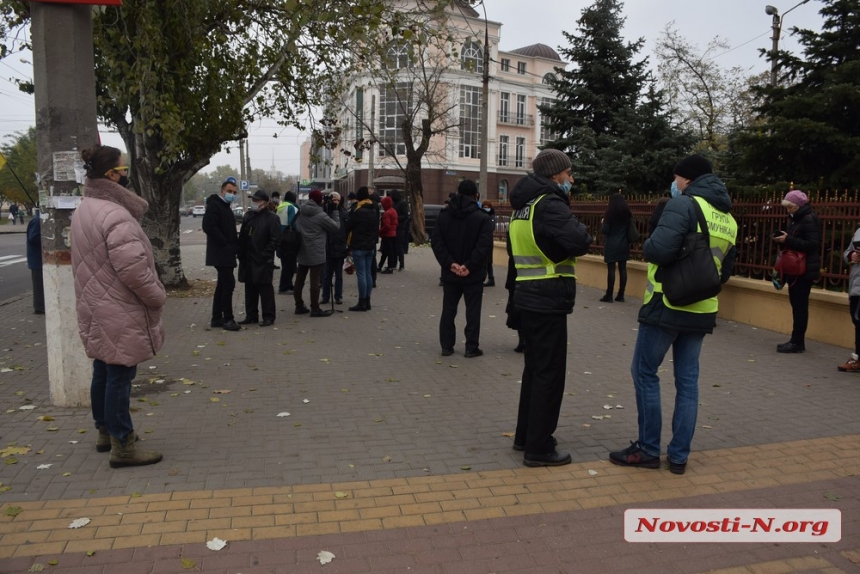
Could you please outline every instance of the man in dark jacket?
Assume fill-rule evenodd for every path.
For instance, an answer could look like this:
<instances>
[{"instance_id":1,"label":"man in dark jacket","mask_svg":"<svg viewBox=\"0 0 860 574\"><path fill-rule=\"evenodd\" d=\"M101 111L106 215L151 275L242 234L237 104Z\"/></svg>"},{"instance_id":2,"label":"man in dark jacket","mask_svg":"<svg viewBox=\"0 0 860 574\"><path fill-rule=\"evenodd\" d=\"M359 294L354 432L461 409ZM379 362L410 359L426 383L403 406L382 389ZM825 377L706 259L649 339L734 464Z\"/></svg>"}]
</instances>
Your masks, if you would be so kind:
<instances>
[{"instance_id":1,"label":"man in dark jacket","mask_svg":"<svg viewBox=\"0 0 860 574\"><path fill-rule=\"evenodd\" d=\"M397 214L398 220L396 239L397 256L399 261L398 271L403 271L405 267L405 254L408 253L409 239L409 228L411 220L411 216L408 204L402 197L401 192L396 190L391 192L390 196L393 202L393 206Z\"/></svg>"},{"instance_id":2,"label":"man in dark jacket","mask_svg":"<svg viewBox=\"0 0 860 574\"><path fill-rule=\"evenodd\" d=\"M31 271L31 275L33 288L33 301L34 313L41 315L45 313L45 304L43 280L43 267L41 241L41 229L40 218L38 209L35 209L33 217L27 227L27 263L28 267Z\"/></svg>"},{"instance_id":3,"label":"man in dark jacket","mask_svg":"<svg viewBox=\"0 0 860 574\"><path fill-rule=\"evenodd\" d=\"M216 288L213 297L212 319L210 324L212 328L222 328L229 331L237 331L241 329L234 319L232 300L235 284L234 271L238 249L235 218L230 205L235 200L237 188L235 178L230 177L222 183L220 193L210 195L206 201L206 209L202 223L202 229L207 236L205 265L215 267L217 274Z\"/></svg>"},{"instance_id":4,"label":"man in dark jacket","mask_svg":"<svg viewBox=\"0 0 860 574\"><path fill-rule=\"evenodd\" d=\"M239 235L239 280L245 283L245 309L246 317L238 324L250 324L258 321L258 299L262 313L261 328L274 324L276 312L273 283L274 265L274 256L280 242L280 219L271 209L268 194L261 190L257 190L252 197L253 206L244 216Z\"/></svg>"},{"instance_id":5,"label":"man in dark jacket","mask_svg":"<svg viewBox=\"0 0 860 574\"><path fill-rule=\"evenodd\" d=\"M326 204L326 212L338 211L341 226L337 230L327 234L326 253L326 260L323 271L323 278L321 287L322 291L321 305L330 303L331 291L333 286L335 303L341 306L343 290L343 266L348 250L346 239L346 223L348 219L348 214L341 200L340 194L336 192L331 192L331 201Z\"/></svg>"},{"instance_id":6,"label":"man in dark jacket","mask_svg":"<svg viewBox=\"0 0 860 574\"><path fill-rule=\"evenodd\" d=\"M374 252L378 236L379 224L379 214L375 203L371 200L368 188L363 186L356 192L356 202L351 206L346 227L348 247L355 266L358 285L359 300L357 304L349 308L350 311L362 312L371 310L371 295L373 283L372 270L375 254Z\"/></svg>"},{"instance_id":7,"label":"man in dark jacket","mask_svg":"<svg viewBox=\"0 0 860 574\"><path fill-rule=\"evenodd\" d=\"M483 288L489 251L492 247L492 226L489 216L477 206L477 186L473 180L463 180L458 186L458 193L440 213L433 230L431 244L435 256L440 265L444 292L439 334L443 357L453 355L456 338L455 320L460 299L464 297L466 310L465 347L465 357L471 358L483 355L483 351L479 348L480 322Z\"/></svg>"},{"instance_id":8,"label":"man in dark jacket","mask_svg":"<svg viewBox=\"0 0 860 574\"><path fill-rule=\"evenodd\" d=\"M674 381L676 392L672 422L672 439L667 448L668 469L675 474L684 474L695 428L698 408L699 357L705 334L713 332L718 308L718 298L714 296L683 306L673 305L663 293L662 279L667 267L677 261L687 235L699 229L697 205L702 212L708 227L711 252L722 283L730 278L734 266L737 225L730 213L731 199L722 181L713 174L710 162L700 155L690 155L681 160L675 168L675 184L682 194L669 200L651 237L644 243L643 252L648 264L648 281L643 305L639 313L639 326L631 369L636 395L638 415L638 439L625 449L610 453L610 461L618 465L658 469L660 464L662 421L659 368L667 352L672 348Z\"/></svg>"},{"instance_id":9,"label":"man in dark jacket","mask_svg":"<svg viewBox=\"0 0 860 574\"><path fill-rule=\"evenodd\" d=\"M529 466L557 466L571 463L570 453L556 450L555 432L559 418L565 384L567 349L567 315L571 313L575 302L576 284L575 268L576 257L587 253L592 240L585 226L570 213L569 194L573 179L570 158L560 150L548 149L540 152L533 161L533 172L518 182L511 195L512 212L509 235L516 273L516 286L513 296L514 306L520 313L525 352L517 425L513 449L524 452L524 465Z\"/></svg>"}]
</instances>

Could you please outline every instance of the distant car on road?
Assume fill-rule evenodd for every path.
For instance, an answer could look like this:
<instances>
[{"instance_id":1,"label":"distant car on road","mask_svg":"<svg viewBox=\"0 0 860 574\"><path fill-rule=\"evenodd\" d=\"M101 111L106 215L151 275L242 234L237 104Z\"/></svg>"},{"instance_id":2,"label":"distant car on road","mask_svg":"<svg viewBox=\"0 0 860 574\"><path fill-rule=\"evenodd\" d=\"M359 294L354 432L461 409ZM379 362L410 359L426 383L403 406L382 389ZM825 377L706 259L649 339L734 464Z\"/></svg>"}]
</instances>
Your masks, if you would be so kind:
<instances>
[{"instance_id":1,"label":"distant car on road","mask_svg":"<svg viewBox=\"0 0 860 574\"><path fill-rule=\"evenodd\" d=\"M243 218L244 212L243 208L240 206L234 206L232 209L235 219L237 222L241 222Z\"/></svg>"},{"instance_id":2,"label":"distant car on road","mask_svg":"<svg viewBox=\"0 0 860 574\"><path fill-rule=\"evenodd\" d=\"M201 216L205 215L205 206L201 205L197 205L193 207L192 212L192 216L194 217Z\"/></svg>"}]
</instances>

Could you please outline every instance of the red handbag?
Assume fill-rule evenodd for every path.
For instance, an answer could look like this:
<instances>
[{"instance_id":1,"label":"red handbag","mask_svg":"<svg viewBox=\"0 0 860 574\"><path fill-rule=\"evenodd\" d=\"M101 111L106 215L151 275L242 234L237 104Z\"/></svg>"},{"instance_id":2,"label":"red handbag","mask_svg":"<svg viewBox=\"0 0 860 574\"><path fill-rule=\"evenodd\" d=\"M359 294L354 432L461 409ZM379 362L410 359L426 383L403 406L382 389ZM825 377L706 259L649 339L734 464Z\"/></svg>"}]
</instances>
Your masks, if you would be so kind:
<instances>
[{"instance_id":1,"label":"red handbag","mask_svg":"<svg viewBox=\"0 0 860 574\"><path fill-rule=\"evenodd\" d=\"M778 256L773 269L784 275L795 276L801 276L805 274L807 269L806 262L807 255L806 253L788 249L783 249Z\"/></svg>"}]
</instances>

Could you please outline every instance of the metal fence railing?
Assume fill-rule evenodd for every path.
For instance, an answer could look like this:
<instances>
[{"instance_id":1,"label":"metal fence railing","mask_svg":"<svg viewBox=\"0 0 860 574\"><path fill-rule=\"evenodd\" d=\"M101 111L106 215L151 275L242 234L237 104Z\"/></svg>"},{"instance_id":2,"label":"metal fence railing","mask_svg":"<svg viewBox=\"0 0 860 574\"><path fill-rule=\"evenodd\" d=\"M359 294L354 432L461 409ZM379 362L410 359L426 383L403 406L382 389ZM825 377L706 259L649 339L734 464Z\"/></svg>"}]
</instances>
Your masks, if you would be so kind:
<instances>
[{"instance_id":1,"label":"metal fence railing","mask_svg":"<svg viewBox=\"0 0 860 574\"><path fill-rule=\"evenodd\" d=\"M786 228L788 222L787 213L781 205L781 195L757 198L743 198L733 202L732 213L738 223L737 256L734 274L738 276L769 281L772 268L776 258L777 244L770 240L774 232ZM843 252L851 243L855 231L860 225L860 191L848 191L840 193L812 192L810 202L819 219L822 234L821 255L821 278L815 285L828 291L847 292L849 270L842 258ZM591 254L603 254L603 237L600 230L607 203L606 197L593 199L575 198L570 209L589 229L594 238ZM643 242L648 236L648 221L660 196L628 197L628 203ZM504 240L511 210L510 205L503 203L495 207L497 221L495 234L496 240ZM642 261L642 243L631 246L631 258Z\"/></svg>"}]
</instances>

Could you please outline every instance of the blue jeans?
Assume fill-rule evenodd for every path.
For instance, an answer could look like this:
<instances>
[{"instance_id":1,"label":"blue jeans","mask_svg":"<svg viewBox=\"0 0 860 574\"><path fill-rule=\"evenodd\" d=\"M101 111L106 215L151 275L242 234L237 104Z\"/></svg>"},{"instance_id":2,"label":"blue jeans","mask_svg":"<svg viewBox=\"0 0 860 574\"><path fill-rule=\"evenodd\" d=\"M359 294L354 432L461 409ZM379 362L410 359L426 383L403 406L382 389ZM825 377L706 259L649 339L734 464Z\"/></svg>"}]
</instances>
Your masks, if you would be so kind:
<instances>
[{"instance_id":1,"label":"blue jeans","mask_svg":"<svg viewBox=\"0 0 860 574\"><path fill-rule=\"evenodd\" d=\"M373 284L373 280L371 272L371 267L374 261L374 250L354 250L351 252L356 271L358 285L359 299L365 299L370 298Z\"/></svg>"},{"instance_id":2,"label":"blue jeans","mask_svg":"<svg viewBox=\"0 0 860 574\"><path fill-rule=\"evenodd\" d=\"M660 384L658 369L670 347L673 351L673 362L676 393L672 425L673 436L667 450L668 460L675 463L685 463L689 455L697 418L698 396L699 358L704 337L704 333L686 333L667 331L655 326L640 323L631 369L636 395L638 413L639 439L640 448L649 455L660 456L662 424Z\"/></svg>"},{"instance_id":3,"label":"blue jeans","mask_svg":"<svg viewBox=\"0 0 860 574\"><path fill-rule=\"evenodd\" d=\"M136 374L137 366L130 367L108 364L96 358L93 362L93 373L91 385L91 396L92 410L96 428L105 426L110 436L123 440L134 430L130 414L130 404L131 384Z\"/></svg>"}]
</instances>

